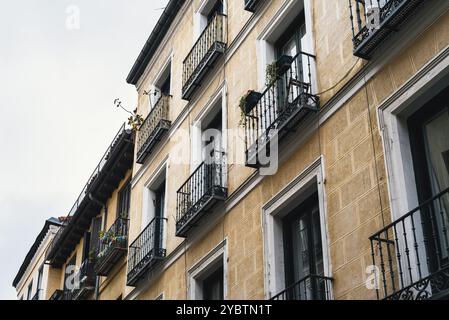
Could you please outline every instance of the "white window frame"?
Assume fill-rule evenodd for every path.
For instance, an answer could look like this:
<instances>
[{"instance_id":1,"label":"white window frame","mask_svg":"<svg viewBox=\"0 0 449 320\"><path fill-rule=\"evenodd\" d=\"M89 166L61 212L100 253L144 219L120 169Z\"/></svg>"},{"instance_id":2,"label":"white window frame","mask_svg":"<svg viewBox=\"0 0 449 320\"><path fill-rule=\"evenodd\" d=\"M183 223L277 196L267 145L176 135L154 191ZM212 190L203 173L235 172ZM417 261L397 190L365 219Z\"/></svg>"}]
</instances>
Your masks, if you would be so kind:
<instances>
[{"instance_id":1,"label":"white window frame","mask_svg":"<svg viewBox=\"0 0 449 320\"><path fill-rule=\"evenodd\" d=\"M228 280L227 276L228 272L228 256L227 239L226 239L220 243L220 244L207 254L197 263L188 271L188 300L202 300L202 282L204 278L208 276L216 265L222 261L223 265L223 271L224 275L223 284L223 294L224 300L228 300L228 295L227 286Z\"/></svg>"},{"instance_id":2,"label":"white window frame","mask_svg":"<svg viewBox=\"0 0 449 320\"><path fill-rule=\"evenodd\" d=\"M168 160L166 159L154 173L149 180L145 183L144 187L142 200L141 231L145 229L155 216L155 210L154 206L150 200L153 199L154 201L155 192L153 191L165 178L165 190L164 213L164 217L162 218L168 219L168 187L168 181L169 171ZM163 245L165 249L167 242L167 231L164 227L163 238Z\"/></svg>"},{"instance_id":3,"label":"white window frame","mask_svg":"<svg viewBox=\"0 0 449 320\"><path fill-rule=\"evenodd\" d=\"M285 277L284 244L282 220L290 211L294 206L299 204L314 192L318 191L321 228L322 245L324 272L324 276L328 277L332 277L332 270L329 251L329 242L326 197L324 185L325 178L324 173L323 157L320 157L310 166L298 176L278 194L266 204L262 208L263 233L264 245L264 266L265 298L269 299L279 293L286 289ZM332 299L332 284L329 289L330 296Z\"/></svg>"},{"instance_id":4,"label":"white window frame","mask_svg":"<svg viewBox=\"0 0 449 320\"><path fill-rule=\"evenodd\" d=\"M194 25L193 42L195 43L201 35L207 26L207 13L211 8L216 0L202 0L198 8L194 13ZM227 14L228 7L227 2L227 0L223 0L223 14Z\"/></svg>"},{"instance_id":5,"label":"white window frame","mask_svg":"<svg viewBox=\"0 0 449 320\"><path fill-rule=\"evenodd\" d=\"M222 130L221 139L223 152L224 152L226 158L227 150L227 102L226 85L223 84L208 101L203 109L194 120L191 129L192 134L191 141L191 160L190 173L193 173L203 161L203 152L202 129L202 124L211 113L216 112L218 108L221 108L222 118ZM223 179L224 183L227 184L227 179ZM218 104L221 98L221 105Z\"/></svg>"},{"instance_id":6,"label":"white window frame","mask_svg":"<svg viewBox=\"0 0 449 320\"><path fill-rule=\"evenodd\" d=\"M257 75L259 91L263 91L266 81L266 66L275 60L275 48L273 42L281 36L283 31L287 28L291 21L296 18L300 11L300 10L304 9L306 29L306 36L304 41L302 50L310 54L315 55L314 34L313 36L312 0L287 0L275 14L272 19L268 22L266 27L258 37L257 40ZM314 94L317 89L316 64L314 59L311 59L312 89Z\"/></svg>"}]
</instances>

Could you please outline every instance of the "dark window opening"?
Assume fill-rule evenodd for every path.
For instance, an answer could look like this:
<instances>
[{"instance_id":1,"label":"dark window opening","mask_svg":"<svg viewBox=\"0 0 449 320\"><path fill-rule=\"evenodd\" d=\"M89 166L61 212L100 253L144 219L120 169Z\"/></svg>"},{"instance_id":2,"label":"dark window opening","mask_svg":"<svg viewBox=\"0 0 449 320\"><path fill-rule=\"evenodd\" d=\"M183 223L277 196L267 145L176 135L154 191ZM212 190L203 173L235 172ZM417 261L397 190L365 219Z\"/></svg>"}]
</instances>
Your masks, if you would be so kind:
<instances>
[{"instance_id":1,"label":"dark window opening","mask_svg":"<svg viewBox=\"0 0 449 320\"><path fill-rule=\"evenodd\" d=\"M203 300L224 300L224 269L221 265L219 268L206 278L204 279L202 284L203 286Z\"/></svg>"},{"instance_id":2,"label":"dark window opening","mask_svg":"<svg viewBox=\"0 0 449 320\"><path fill-rule=\"evenodd\" d=\"M224 9L223 0L217 0L214 5L211 9L206 15L207 16L208 24L212 21L217 14L222 14L224 13Z\"/></svg>"},{"instance_id":3,"label":"dark window opening","mask_svg":"<svg viewBox=\"0 0 449 320\"><path fill-rule=\"evenodd\" d=\"M315 276L324 277L324 272L323 253L318 193L316 193L296 208L283 220L284 240L285 266L285 275L286 287L290 287L296 284L299 286L297 292L310 299L325 299L326 289L324 281L317 280L310 276ZM298 297L293 296L289 299L297 299Z\"/></svg>"},{"instance_id":4,"label":"dark window opening","mask_svg":"<svg viewBox=\"0 0 449 320\"><path fill-rule=\"evenodd\" d=\"M125 218L125 219L129 217L130 200L131 192L131 183L127 182L124 187L120 190L118 198L117 218L122 217L120 218Z\"/></svg>"}]
</instances>

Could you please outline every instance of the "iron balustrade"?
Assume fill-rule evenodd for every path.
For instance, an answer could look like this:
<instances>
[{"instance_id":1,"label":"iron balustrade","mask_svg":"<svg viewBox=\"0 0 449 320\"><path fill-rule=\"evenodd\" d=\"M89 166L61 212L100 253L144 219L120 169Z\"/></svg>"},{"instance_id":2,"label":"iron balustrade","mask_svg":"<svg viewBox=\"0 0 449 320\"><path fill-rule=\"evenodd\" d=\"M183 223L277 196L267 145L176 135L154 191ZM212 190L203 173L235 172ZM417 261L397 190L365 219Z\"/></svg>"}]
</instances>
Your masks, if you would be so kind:
<instances>
[{"instance_id":1,"label":"iron balustrade","mask_svg":"<svg viewBox=\"0 0 449 320\"><path fill-rule=\"evenodd\" d=\"M263 0L244 0L244 5L245 5L244 9L247 11L253 12L253 14L256 10L258 6L262 1Z\"/></svg>"},{"instance_id":2,"label":"iron balustrade","mask_svg":"<svg viewBox=\"0 0 449 320\"><path fill-rule=\"evenodd\" d=\"M169 129L171 125L171 121L169 119L169 114L170 96L165 95L161 95L154 107L150 112L146 119L139 129L137 140L137 158L136 163L143 164L145 160L161 137L163 133Z\"/></svg>"},{"instance_id":3,"label":"iron balustrade","mask_svg":"<svg viewBox=\"0 0 449 320\"><path fill-rule=\"evenodd\" d=\"M220 54L224 53L226 46L226 35L225 24L226 18L224 14L217 13L204 30L186 58L183 63L182 94L183 99L190 100L195 88L199 86L202 79L208 70L216 60Z\"/></svg>"},{"instance_id":4,"label":"iron balustrade","mask_svg":"<svg viewBox=\"0 0 449 320\"><path fill-rule=\"evenodd\" d=\"M66 300L80 300L85 298L86 294L94 290L95 286L96 277L94 269L94 262L87 258L81 265L80 267L74 275L75 284L75 288L72 290L66 290Z\"/></svg>"},{"instance_id":5,"label":"iron balustrade","mask_svg":"<svg viewBox=\"0 0 449 320\"><path fill-rule=\"evenodd\" d=\"M47 256L54 251L59 242L64 232L65 228L70 222L70 221L73 216L77 211L81 204L88 196L90 187L99 175L102 170L107 162L114 148L117 144L121 137L126 134L126 129L125 124L123 124L111 143L102 157L100 161L87 181L82 190L68 214L64 221L62 226L59 229L52 241L47 252Z\"/></svg>"},{"instance_id":6,"label":"iron balustrade","mask_svg":"<svg viewBox=\"0 0 449 320\"><path fill-rule=\"evenodd\" d=\"M433 299L444 295L449 296L449 236L448 232L449 222L449 189L447 189L381 230L370 238L373 264L378 270L376 281L379 286L377 293L378 298L393 300L412 300Z\"/></svg>"},{"instance_id":7,"label":"iron balustrade","mask_svg":"<svg viewBox=\"0 0 449 320\"><path fill-rule=\"evenodd\" d=\"M313 94L312 80L312 61L316 56L303 52L299 52L295 57L283 56L276 62L277 68L277 72L267 87L260 95L260 97L254 107L250 110L246 110L244 123L245 129L246 164L250 167L260 167L259 155L265 148L269 149L269 141L276 135L280 137L287 132L311 112L317 112L319 109L319 97Z\"/></svg>"},{"instance_id":8,"label":"iron balustrade","mask_svg":"<svg viewBox=\"0 0 449 320\"><path fill-rule=\"evenodd\" d=\"M128 248L128 237L129 219L119 217L104 235L100 238L100 242L98 250L96 254L95 270L96 274L103 276L107 276L117 262L126 252Z\"/></svg>"},{"instance_id":9,"label":"iron balustrade","mask_svg":"<svg viewBox=\"0 0 449 320\"><path fill-rule=\"evenodd\" d=\"M380 43L386 39L391 33L397 31L404 22L406 22L413 13L415 9L425 2L422 0L349 0L350 17L352 26L354 50L355 55L365 59L370 59L374 51Z\"/></svg>"},{"instance_id":10,"label":"iron balustrade","mask_svg":"<svg viewBox=\"0 0 449 320\"><path fill-rule=\"evenodd\" d=\"M136 239L129 247L128 261L127 284L130 286L134 286L147 271L158 261L165 258L166 250L164 247L163 242L166 219L161 217L157 217L152 220Z\"/></svg>"},{"instance_id":11,"label":"iron balustrade","mask_svg":"<svg viewBox=\"0 0 449 320\"><path fill-rule=\"evenodd\" d=\"M294 284L275 296L270 299L273 300L331 300L332 297L331 292L331 284L333 280L332 278L323 276L315 275L309 275Z\"/></svg>"},{"instance_id":12,"label":"iron balustrade","mask_svg":"<svg viewBox=\"0 0 449 320\"><path fill-rule=\"evenodd\" d=\"M198 167L181 187L177 192L177 205L176 232L177 236L185 237L188 230L201 218L201 214L213 205L215 201L224 201L227 196L227 189L225 186L225 161L224 153L219 151L214 151L211 159L202 163Z\"/></svg>"}]
</instances>

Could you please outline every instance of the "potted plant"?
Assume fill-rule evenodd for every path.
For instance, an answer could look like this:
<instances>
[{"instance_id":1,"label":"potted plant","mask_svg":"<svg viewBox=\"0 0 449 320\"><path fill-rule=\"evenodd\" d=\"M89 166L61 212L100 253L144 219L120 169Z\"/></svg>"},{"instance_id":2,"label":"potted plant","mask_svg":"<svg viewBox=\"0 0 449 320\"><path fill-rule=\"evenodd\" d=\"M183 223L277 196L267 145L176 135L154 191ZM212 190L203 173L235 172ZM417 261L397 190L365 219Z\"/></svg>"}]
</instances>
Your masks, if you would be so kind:
<instances>
[{"instance_id":1,"label":"potted plant","mask_svg":"<svg viewBox=\"0 0 449 320\"><path fill-rule=\"evenodd\" d=\"M253 90L249 90L245 95L241 97L240 102L240 108L244 114L247 114L256 106L262 95L262 94Z\"/></svg>"},{"instance_id":2,"label":"potted plant","mask_svg":"<svg viewBox=\"0 0 449 320\"><path fill-rule=\"evenodd\" d=\"M286 72L291 66L293 62L293 57L287 55L283 55L279 57L275 64L277 69L278 75L280 75Z\"/></svg>"}]
</instances>

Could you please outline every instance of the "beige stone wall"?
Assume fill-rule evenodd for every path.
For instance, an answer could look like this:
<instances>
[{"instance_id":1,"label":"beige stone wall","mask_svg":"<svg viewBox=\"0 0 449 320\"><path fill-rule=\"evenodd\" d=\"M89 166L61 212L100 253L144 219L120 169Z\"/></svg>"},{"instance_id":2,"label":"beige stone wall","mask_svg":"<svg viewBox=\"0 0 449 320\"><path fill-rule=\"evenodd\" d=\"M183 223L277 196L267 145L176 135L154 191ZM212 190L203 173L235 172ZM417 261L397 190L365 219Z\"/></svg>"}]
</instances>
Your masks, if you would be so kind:
<instances>
[{"instance_id":1,"label":"beige stone wall","mask_svg":"<svg viewBox=\"0 0 449 320\"><path fill-rule=\"evenodd\" d=\"M322 125L280 168L275 176L267 177L255 188L202 238L193 245L160 275L138 298L153 299L163 292L166 299L186 299L186 272L208 252L226 238L228 242L228 299L264 299L264 263L261 218L261 206L279 192L301 172L320 156L324 156L326 180L325 188L327 206L331 270L334 278L333 291L335 299L375 299L375 292L365 289L365 267L371 263L369 237L390 221L388 194L383 152L376 115L379 104L402 85L428 61L449 44L449 14L446 13L383 69ZM219 63L204 82L201 92L189 103L181 100L182 61L192 47L193 15L199 3L195 0L180 20L176 30L150 65L139 86L139 112L146 115L148 111L147 97L143 95L166 60L172 53L172 94L170 114L173 121L187 106L191 113L182 121L180 128L187 130L226 76L228 128L236 128L240 119L238 100L249 89L257 89L256 39L284 1L278 0L271 3L260 20L225 65ZM333 90L321 95L322 106L366 63L352 56L352 41L347 0L317 0L312 2L317 69L318 91ZM144 185L168 155L168 222L167 249L169 254L179 247L183 240L175 236L176 192L189 176L189 166L172 164L173 157L190 158L190 143L184 145L179 154L172 154L179 135L176 131L170 138L160 144L143 173L139 164L134 167L135 184L132 191L131 225L130 240L140 234ZM229 44L252 15L243 11L240 1L228 1ZM237 190L254 171L237 164L228 166L229 177L228 184L230 194ZM238 151L235 144L228 144L228 156L233 159ZM342 80L352 67L352 73ZM125 296L133 289L127 288Z\"/></svg>"}]
</instances>

